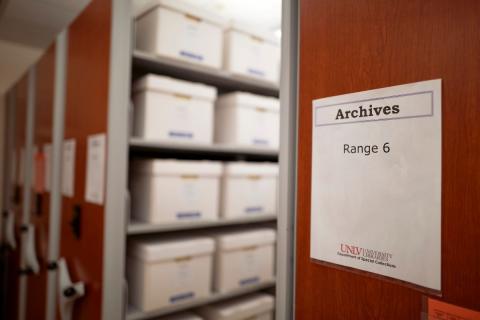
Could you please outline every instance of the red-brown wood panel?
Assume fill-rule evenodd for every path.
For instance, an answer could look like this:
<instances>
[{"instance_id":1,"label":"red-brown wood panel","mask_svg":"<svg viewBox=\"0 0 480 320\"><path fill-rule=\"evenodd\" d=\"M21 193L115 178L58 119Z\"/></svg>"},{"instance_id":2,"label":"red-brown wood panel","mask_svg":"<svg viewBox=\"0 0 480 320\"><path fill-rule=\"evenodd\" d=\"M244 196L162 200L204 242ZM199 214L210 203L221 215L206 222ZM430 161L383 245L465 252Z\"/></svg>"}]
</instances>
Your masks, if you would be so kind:
<instances>
[{"instance_id":1,"label":"red-brown wood panel","mask_svg":"<svg viewBox=\"0 0 480 320\"><path fill-rule=\"evenodd\" d=\"M30 216L30 222L35 228L36 252L41 271L35 275L33 274L28 276L27 304L26 319L45 319L47 272L46 266L48 258L48 239L49 217L49 192L38 190L40 192L33 192ZM52 141L52 119L54 87L55 48L52 44L36 65L36 97L33 144L37 147L37 152L43 152L43 147ZM35 167L37 179L41 175Z\"/></svg>"},{"instance_id":2,"label":"red-brown wood panel","mask_svg":"<svg viewBox=\"0 0 480 320\"><path fill-rule=\"evenodd\" d=\"M19 165L23 162L20 161L21 151L25 146L26 111L27 97L27 75L24 75L14 87L15 103L15 133L14 143L15 161L15 188L13 197L14 203L13 209L15 213L16 249L8 252L7 272L6 277L8 282L7 286L6 309L6 313L7 319L17 319L18 307L20 260L20 227L22 223L22 211L23 207L22 202L22 186L18 183L21 169Z\"/></svg>"},{"instance_id":3,"label":"red-brown wood panel","mask_svg":"<svg viewBox=\"0 0 480 320\"><path fill-rule=\"evenodd\" d=\"M92 0L91 4L82 13L69 28L68 43L67 89L65 123L65 139L75 139L76 143L74 197L63 197L62 211L60 255L65 258L73 281L82 281L86 283L85 296L76 302L73 319L100 319L102 301L104 206L86 203L84 199L86 172L86 142L89 135L107 132L109 69L111 22L111 0ZM74 214L74 207L80 208L80 237L76 238L72 231L71 224Z\"/></svg>"},{"instance_id":4,"label":"red-brown wood panel","mask_svg":"<svg viewBox=\"0 0 480 320\"><path fill-rule=\"evenodd\" d=\"M422 308L422 292L379 279L313 263L310 259L310 200L312 99L426 80L441 78L442 82L442 252L442 294L441 300L480 311L480 251L477 246L480 241L480 71L480 0L300 0L299 122L296 280L296 319L420 319Z\"/></svg>"}]
</instances>

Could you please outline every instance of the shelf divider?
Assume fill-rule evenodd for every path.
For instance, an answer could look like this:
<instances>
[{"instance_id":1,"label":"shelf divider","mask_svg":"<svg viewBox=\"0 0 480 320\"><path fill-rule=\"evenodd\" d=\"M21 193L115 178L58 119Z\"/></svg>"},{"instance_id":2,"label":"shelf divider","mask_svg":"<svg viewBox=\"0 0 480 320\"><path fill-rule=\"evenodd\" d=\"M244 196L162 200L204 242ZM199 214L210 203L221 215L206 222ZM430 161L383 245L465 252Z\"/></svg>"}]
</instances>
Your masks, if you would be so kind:
<instances>
[{"instance_id":1,"label":"shelf divider","mask_svg":"<svg viewBox=\"0 0 480 320\"><path fill-rule=\"evenodd\" d=\"M185 142L176 142L156 141L133 137L130 140L130 152L134 154L149 153L160 153L169 155L192 156L203 157L213 159L228 157L245 157L260 160L278 161L278 149L252 146L241 146L222 144L201 144Z\"/></svg>"},{"instance_id":2,"label":"shelf divider","mask_svg":"<svg viewBox=\"0 0 480 320\"><path fill-rule=\"evenodd\" d=\"M179 231L220 227L229 226L245 225L250 224L266 222L272 222L276 221L277 217L276 215L261 215L259 216L224 220L208 221L184 222L180 222L164 224L153 224L141 222L131 222L128 227L127 234L132 235L155 234L167 232Z\"/></svg>"},{"instance_id":3,"label":"shelf divider","mask_svg":"<svg viewBox=\"0 0 480 320\"><path fill-rule=\"evenodd\" d=\"M137 77L149 73L156 73L195 82L201 82L205 84L215 86L223 91L245 91L258 94L277 97L279 96L279 85L264 80L247 77L232 74L224 70L220 70L162 56L158 56L144 51L136 50L133 52L132 63L134 73Z\"/></svg>"}]
</instances>

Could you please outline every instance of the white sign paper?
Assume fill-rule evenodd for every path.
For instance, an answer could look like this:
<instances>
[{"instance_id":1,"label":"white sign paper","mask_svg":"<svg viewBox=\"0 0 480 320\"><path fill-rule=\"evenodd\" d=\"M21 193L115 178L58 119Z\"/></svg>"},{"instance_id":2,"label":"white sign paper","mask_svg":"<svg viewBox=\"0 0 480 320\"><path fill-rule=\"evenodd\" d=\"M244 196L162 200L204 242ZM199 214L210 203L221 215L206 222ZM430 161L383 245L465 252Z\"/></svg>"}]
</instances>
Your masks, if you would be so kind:
<instances>
[{"instance_id":1,"label":"white sign paper","mask_svg":"<svg viewBox=\"0 0 480 320\"><path fill-rule=\"evenodd\" d=\"M85 200L88 202L102 205L104 201L104 190L105 168L105 160L106 138L105 134L96 134L88 137L87 143L88 147L87 152L87 174L86 179Z\"/></svg>"},{"instance_id":2,"label":"white sign paper","mask_svg":"<svg viewBox=\"0 0 480 320\"><path fill-rule=\"evenodd\" d=\"M64 140L63 146L62 159L62 195L69 197L73 197L74 193L75 169L76 144L75 139Z\"/></svg>"},{"instance_id":3,"label":"white sign paper","mask_svg":"<svg viewBox=\"0 0 480 320\"><path fill-rule=\"evenodd\" d=\"M427 81L331 97L313 101L311 220L311 258L317 260L362 270L404 281L433 290L441 291L441 80Z\"/></svg>"}]
</instances>

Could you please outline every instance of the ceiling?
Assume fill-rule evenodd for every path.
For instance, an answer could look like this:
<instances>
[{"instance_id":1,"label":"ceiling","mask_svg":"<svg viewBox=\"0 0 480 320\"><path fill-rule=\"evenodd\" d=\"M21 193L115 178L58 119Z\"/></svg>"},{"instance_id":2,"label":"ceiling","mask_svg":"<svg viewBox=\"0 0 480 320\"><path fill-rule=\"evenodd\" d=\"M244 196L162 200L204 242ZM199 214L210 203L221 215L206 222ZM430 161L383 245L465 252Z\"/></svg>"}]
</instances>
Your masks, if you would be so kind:
<instances>
[{"instance_id":1,"label":"ceiling","mask_svg":"<svg viewBox=\"0 0 480 320\"><path fill-rule=\"evenodd\" d=\"M66 27L84 8L91 0L0 0L0 97L28 70L28 68L37 61L44 51L52 42L58 33ZM182 0L196 6L201 6L231 20L254 26L268 31L279 37L281 22L281 0ZM134 7L139 7L152 0L132 0Z\"/></svg>"},{"instance_id":2,"label":"ceiling","mask_svg":"<svg viewBox=\"0 0 480 320\"><path fill-rule=\"evenodd\" d=\"M45 50L52 42L58 33L70 24L71 21L83 10L90 0L0 0L0 95L2 95L26 72L31 65L35 63Z\"/></svg>"}]
</instances>

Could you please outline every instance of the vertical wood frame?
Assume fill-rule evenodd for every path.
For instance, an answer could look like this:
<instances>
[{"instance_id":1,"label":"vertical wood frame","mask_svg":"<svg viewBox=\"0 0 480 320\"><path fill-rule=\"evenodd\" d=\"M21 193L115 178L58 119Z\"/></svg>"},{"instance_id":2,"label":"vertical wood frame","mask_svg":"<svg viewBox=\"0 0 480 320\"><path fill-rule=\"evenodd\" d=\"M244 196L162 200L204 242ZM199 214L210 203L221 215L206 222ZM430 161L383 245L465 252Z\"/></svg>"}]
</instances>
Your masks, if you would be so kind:
<instances>
[{"instance_id":1,"label":"vertical wood frame","mask_svg":"<svg viewBox=\"0 0 480 320\"><path fill-rule=\"evenodd\" d=\"M76 140L74 183L74 197L62 196L62 203L60 255L66 262L73 282L81 281L85 283L85 295L74 303L73 319L101 319L103 300L104 229L105 223L105 206L85 202L85 196L87 141L89 135L107 133L108 113L108 99L110 58L111 12L112 0L93 0L68 28L68 43L66 89L65 124L64 138ZM78 239L72 231L71 222L78 208L80 212L80 235Z\"/></svg>"}]
</instances>

